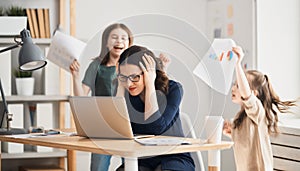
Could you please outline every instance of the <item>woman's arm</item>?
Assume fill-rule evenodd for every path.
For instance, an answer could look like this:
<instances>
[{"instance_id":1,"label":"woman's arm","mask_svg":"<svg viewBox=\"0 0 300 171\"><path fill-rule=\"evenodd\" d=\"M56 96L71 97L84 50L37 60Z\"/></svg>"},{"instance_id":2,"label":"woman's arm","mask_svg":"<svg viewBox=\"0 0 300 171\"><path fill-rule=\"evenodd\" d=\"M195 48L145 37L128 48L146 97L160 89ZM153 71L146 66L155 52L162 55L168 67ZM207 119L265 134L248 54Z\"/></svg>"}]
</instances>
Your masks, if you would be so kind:
<instances>
[{"instance_id":1,"label":"woman's arm","mask_svg":"<svg viewBox=\"0 0 300 171\"><path fill-rule=\"evenodd\" d=\"M140 65L141 66L143 73L144 77L145 91L145 97L144 101L145 105L145 111L144 120L146 120L159 109L158 106L156 93L155 86L156 71L155 64L155 60L150 56L146 54L144 54L143 58L145 65L145 67L141 62Z\"/></svg>"},{"instance_id":2,"label":"woman's arm","mask_svg":"<svg viewBox=\"0 0 300 171\"><path fill-rule=\"evenodd\" d=\"M163 97L163 94L160 95L159 102L160 110L158 110L151 115L144 123L135 124L134 126L136 131L140 131L142 130L144 132L139 132L137 133L146 134L151 134L160 135L172 126L172 122L173 124L179 116L179 107L182 100L183 92L182 86L178 83L170 80L169 91L167 95Z\"/></svg>"}]
</instances>

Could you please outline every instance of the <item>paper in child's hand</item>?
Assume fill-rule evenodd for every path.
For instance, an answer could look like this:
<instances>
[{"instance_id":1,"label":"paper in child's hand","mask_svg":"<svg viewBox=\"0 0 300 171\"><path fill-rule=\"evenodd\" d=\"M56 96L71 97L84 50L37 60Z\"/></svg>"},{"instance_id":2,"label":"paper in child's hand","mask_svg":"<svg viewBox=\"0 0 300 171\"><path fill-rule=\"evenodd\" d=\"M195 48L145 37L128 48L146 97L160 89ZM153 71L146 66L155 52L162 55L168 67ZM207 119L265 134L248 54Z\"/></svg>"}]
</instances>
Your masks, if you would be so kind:
<instances>
[{"instance_id":1,"label":"paper in child's hand","mask_svg":"<svg viewBox=\"0 0 300 171\"><path fill-rule=\"evenodd\" d=\"M71 36L58 31L56 31L56 32L52 39L50 46L49 51L47 55L47 59L64 69L70 72L69 68L74 59L78 59L80 55L84 49L86 45L87 44Z\"/></svg>"},{"instance_id":2,"label":"paper in child's hand","mask_svg":"<svg viewBox=\"0 0 300 171\"><path fill-rule=\"evenodd\" d=\"M227 95L231 87L234 70L235 65L237 61L237 57L232 51L232 47L236 46L235 42L231 39L214 39L212 44L208 51L196 67L193 72L197 76L200 78L213 89L225 95Z\"/></svg>"}]
</instances>

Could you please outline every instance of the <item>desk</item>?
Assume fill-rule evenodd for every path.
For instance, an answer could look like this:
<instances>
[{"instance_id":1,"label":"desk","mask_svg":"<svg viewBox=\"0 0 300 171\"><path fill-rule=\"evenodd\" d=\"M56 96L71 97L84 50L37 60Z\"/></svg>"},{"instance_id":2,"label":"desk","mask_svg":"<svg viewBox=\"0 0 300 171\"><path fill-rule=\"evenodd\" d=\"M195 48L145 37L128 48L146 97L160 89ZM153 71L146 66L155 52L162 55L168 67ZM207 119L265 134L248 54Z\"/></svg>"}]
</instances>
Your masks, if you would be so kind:
<instances>
[{"instance_id":1,"label":"desk","mask_svg":"<svg viewBox=\"0 0 300 171\"><path fill-rule=\"evenodd\" d=\"M0 141L20 143L24 144L37 145L57 148L66 149L69 151L75 150L103 154L115 155L120 156L125 158L125 170L133 171L138 170L137 158L141 157L161 155L179 153L200 151L209 150L219 150L231 148L233 144L232 142L223 142L219 144L198 144L199 140L187 138L188 142L189 141L193 143L190 145L168 146L147 146L141 145L133 140L122 140L100 139L93 140L86 138L77 136L57 135L50 135L52 136L35 137L33 138L17 136L0 136ZM70 159L68 159L68 167L72 164ZM75 167L71 167L70 171L75 170ZM1 162L0 165L1 168Z\"/></svg>"},{"instance_id":2,"label":"desk","mask_svg":"<svg viewBox=\"0 0 300 171\"><path fill-rule=\"evenodd\" d=\"M279 123L278 124L280 132L280 134L276 136L271 136L271 140L273 155L274 169L279 170L299 171L300 169L300 129L299 122L300 124L300 119L299 115L284 113L286 114L280 114L278 115L279 119Z\"/></svg>"}]
</instances>

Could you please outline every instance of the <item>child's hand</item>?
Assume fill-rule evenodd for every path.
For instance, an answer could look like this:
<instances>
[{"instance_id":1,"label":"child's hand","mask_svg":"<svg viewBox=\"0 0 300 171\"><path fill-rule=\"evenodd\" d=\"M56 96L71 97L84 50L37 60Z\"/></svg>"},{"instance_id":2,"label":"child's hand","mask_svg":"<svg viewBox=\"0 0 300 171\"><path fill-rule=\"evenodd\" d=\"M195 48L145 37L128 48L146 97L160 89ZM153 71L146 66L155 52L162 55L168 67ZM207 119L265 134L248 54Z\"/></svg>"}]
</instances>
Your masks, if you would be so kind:
<instances>
[{"instance_id":1,"label":"child's hand","mask_svg":"<svg viewBox=\"0 0 300 171\"><path fill-rule=\"evenodd\" d=\"M229 120L225 120L224 122L223 129L223 134L229 137L230 139L231 137L231 133L232 125Z\"/></svg>"},{"instance_id":2,"label":"child's hand","mask_svg":"<svg viewBox=\"0 0 300 171\"><path fill-rule=\"evenodd\" d=\"M162 63L163 70L166 71L171 61L168 55L164 53L160 53L159 56L160 59Z\"/></svg>"},{"instance_id":3,"label":"child's hand","mask_svg":"<svg viewBox=\"0 0 300 171\"><path fill-rule=\"evenodd\" d=\"M70 70L72 75L74 76L72 77L78 78L79 76L79 72L80 66L79 62L75 59L69 67Z\"/></svg>"},{"instance_id":4,"label":"child's hand","mask_svg":"<svg viewBox=\"0 0 300 171\"><path fill-rule=\"evenodd\" d=\"M237 47L233 47L232 50L237 56L238 58L238 62L239 64L242 60L244 56L244 54L243 49L239 46L235 46Z\"/></svg>"}]
</instances>

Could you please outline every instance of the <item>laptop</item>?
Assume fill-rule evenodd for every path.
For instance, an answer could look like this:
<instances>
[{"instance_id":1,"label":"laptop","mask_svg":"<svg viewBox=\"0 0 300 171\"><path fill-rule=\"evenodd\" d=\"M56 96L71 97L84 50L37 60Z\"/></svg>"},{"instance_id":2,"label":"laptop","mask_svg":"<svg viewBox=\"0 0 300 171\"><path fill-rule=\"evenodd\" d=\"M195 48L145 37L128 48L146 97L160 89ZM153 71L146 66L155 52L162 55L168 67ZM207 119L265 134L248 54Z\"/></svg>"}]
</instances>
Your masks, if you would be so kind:
<instances>
[{"instance_id":1,"label":"laptop","mask_svg":"<svg viewBox=\"0 0 300 171\"><path fill-rule=\"evenodd\" d=\"M97 138L120 139L133 139L137 138L133 134L130 121L125 99L124 97L97 96L92 97L82 96L70 96L69 100L76 127L77 135L92 138Z\"/></svg>"}]
</instances>

